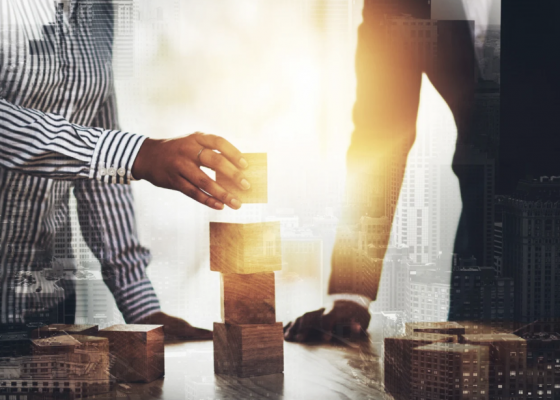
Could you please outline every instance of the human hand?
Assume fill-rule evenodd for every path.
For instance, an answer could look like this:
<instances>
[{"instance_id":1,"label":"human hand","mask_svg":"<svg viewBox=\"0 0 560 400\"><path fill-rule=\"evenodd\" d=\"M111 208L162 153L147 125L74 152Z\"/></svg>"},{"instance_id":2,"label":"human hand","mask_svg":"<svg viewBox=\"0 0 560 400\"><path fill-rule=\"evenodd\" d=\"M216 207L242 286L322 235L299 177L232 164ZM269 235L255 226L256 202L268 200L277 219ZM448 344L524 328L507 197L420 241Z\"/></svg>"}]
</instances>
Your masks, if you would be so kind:
<instances>
[{"instance_id":1,"label":"human hand","mask_svg":"<svg viewBox=\"0 0 560 400\"><path fill-rule=\"evenodd\" d=\"M199 168L203 166L220 172L238 184L239 188L245 190L250 188L250 184L246 179L242 170L248 167L248 163L242 156L241 152L226 140L218 136L198 132L187 136L173 139L146 139L140 148L132 169L132 174L135 179L144 179L159 187L176 190L211 208L219 210L223 209L225 204L234 209L241 208L241 202L224 189Z\"/></svg>"},{"instance_id":2,"label":"human hand","mask_svg":"<svg viewBox=\"0 0 560 400\"><path fill-rule=\"evenodd\" d=\"M214 337L212 331L194 327L184 320L180 318L174 317L162 312L157 312L152 314L137 322L139 324L163 325L166 341L181 340L210 340Z\"/></svg>"},{"instance_id":3,"label":"human hand","mask_svg":"<svg viewBox=\"0 0 560 400\"><path fill-rule=\"evenodd\" d=\"M366 333L371 317L367 308L354 301L344 300L337 300L330 311L325 314L325 308L306 313L284 327L284 336L287 341L305 342L318 341L330 341L333 337L338 338L344 338L350 336L354 336Z\"/></svg>"}]
</instances>

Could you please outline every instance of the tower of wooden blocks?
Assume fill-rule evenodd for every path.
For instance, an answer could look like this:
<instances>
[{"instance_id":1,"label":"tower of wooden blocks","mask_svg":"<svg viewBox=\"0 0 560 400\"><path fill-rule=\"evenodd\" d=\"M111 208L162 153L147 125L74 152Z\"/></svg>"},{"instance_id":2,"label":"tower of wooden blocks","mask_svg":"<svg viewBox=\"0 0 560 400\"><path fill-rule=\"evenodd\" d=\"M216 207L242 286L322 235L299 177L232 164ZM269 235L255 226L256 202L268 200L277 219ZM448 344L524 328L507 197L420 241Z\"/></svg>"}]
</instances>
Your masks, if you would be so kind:
<instances>
[{"instance_id":1,"label":"tower of wooden blocks","mask_svg":"<svg viewBox=\"0 0 560 400\"><path fill-rule=\"evenodd\" d=\"M276 323L275 306L275 280L274 271L281 270L280 222L250 223L248 224L210 223L210 260L211 270L221 273L221 297L222 323L214 323L214 373L244 377L283 373L283 331L281 323ZM251 190L244 192L238 190L222 176L217 175L217 182L240 198L243 203L267 203L267 171L266 154L244 154L250 167L244 172L251 184Z\"/></svg>"}]
</instances>

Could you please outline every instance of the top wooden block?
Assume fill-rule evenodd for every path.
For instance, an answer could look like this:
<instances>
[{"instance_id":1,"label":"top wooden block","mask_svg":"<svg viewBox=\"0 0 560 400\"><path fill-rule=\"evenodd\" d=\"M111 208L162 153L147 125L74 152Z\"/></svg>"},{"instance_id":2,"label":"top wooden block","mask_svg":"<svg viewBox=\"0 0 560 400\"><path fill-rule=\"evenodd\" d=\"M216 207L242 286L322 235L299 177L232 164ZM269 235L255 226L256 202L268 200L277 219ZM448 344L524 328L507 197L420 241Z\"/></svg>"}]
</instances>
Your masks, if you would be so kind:
<instances>
[{"instance_id":1,"label":"top wooden block","mask_svg":"<svg viewBox=\"0 0 560 400\"><path fill-rule=\"evenodd\" d=\"M281 251L280 222L253 223L247 224L210 222L210 262L211 270L224 273L249 274L278 271L282 269Z\"/></svg>"},{"instance_id":2,"label":"top wooden block","mask_svg":"<svg viewBox=\"0 0 560 400\"><path fill-rule=\"evenodd\" d=\"M250 165L243 173L251 185L251 189L245 190L239 189L236 183L232 181L219 172L216 173L216 182L233 195L243 203L268 203L267 172L267 153L246 153L242 155Z\"/></svg>"}]
</instances>

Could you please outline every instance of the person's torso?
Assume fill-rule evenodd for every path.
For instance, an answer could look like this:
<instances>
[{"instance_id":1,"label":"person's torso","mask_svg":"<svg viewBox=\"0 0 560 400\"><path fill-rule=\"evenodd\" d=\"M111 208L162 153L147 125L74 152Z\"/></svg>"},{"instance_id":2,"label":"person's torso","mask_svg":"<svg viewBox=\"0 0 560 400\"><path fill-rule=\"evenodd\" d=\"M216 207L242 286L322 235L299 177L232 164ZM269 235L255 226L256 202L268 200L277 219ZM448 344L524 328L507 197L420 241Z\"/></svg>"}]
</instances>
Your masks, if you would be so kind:
<instances>
[{"instance_id":1,"label":"person's torso","mask_svg":"<svg viewBox=\"0 0 560 400\"><path fill-rule=\"evenodd\" d=\"M110 0L74 0L65 3L51 0L0 0L0 96L9 101L20 106L57 114L66 118L69 122L86 126L93 120L96 110L106 97L112 83L111 61L113 33L113 14Z\"/></svg>"},{"instance_id":2,"label":"person's torso","mask_svg":"<svg viewBox=\"0 0 560 400\"><path fill-rule=\"evenodd\" d=\"M85 126L91 126L100 107L110 93L113 84L112 71L113 11L111 0L0 0L0 97L16 105L62 116L72 123ZM68 221L68 202L71 183L30 176L0 167L0 272L7 273L14 269L26 269L49 262L53 256L57 233L64 235L64 228Z\"/></svg>"}]
</instances>

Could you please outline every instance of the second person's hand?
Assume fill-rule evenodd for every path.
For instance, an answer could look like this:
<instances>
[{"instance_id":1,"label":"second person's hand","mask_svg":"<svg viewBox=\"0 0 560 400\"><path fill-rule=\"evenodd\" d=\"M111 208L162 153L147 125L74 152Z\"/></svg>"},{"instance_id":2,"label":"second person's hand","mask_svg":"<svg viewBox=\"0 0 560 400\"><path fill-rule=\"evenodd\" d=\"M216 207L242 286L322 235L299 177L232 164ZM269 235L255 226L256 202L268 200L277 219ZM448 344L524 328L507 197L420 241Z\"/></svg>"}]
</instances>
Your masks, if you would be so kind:
<instances>
[{"instance_id":1,"label":"second person's hand","mask_svg":"<svg viewBox=\"0 0 560 400\"><path fill-rule=\"evenodd\" d=\"M248 163L242 156L241 152L225 139L218 136L197 132L188 136L171 139L146 139L140 148L132 169L132 174L136 180L144 179L159 187L176 190L209 207L218 210L223 210L224 204L233 209L241 208L241 202L228 192L201 170L201 165L223 174L238 184L239 188L246 190L250 188L250 184L245 177L242 171L248 167Z\"/></svg>"}]
</instances>

